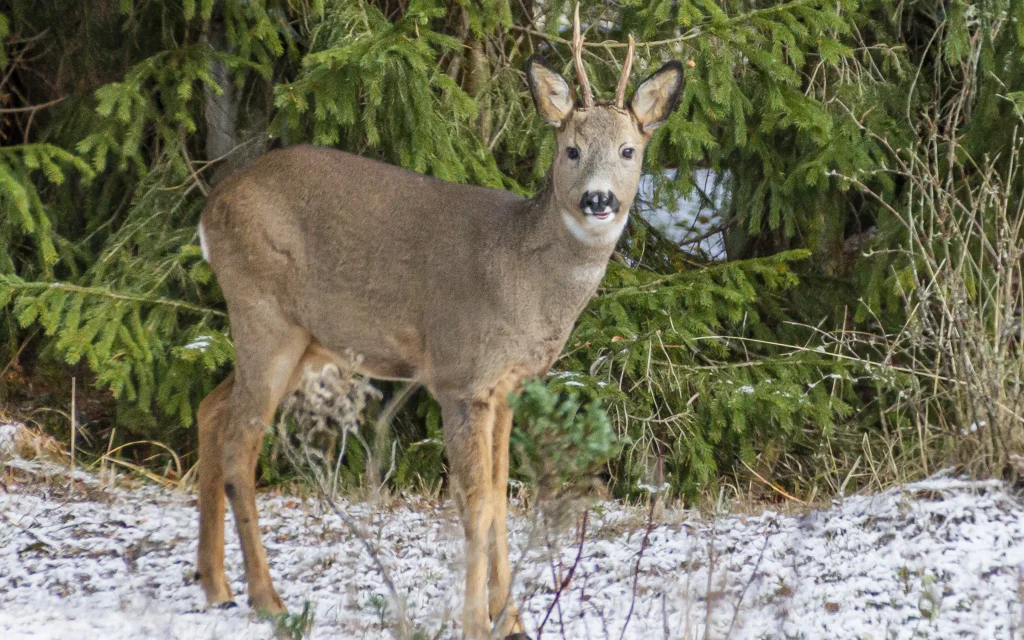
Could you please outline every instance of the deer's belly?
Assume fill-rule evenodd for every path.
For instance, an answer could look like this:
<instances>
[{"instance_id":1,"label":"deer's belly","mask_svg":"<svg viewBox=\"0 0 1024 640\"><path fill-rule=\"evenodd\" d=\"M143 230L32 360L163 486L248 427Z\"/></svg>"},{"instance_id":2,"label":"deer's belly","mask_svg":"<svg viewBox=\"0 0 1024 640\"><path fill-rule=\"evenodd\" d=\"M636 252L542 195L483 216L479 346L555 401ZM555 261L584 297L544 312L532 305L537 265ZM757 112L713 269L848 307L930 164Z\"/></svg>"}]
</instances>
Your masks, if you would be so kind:
<instances>
[{"instance_id":1,"label":"deer's belly","mask_svg":"<svg viewBox=\"0 0 1024 640\"><path fill-rule=\"evenodd\" d=\"M340 367L347 366L351 368L354 363L357 373L376 379L401 380L417 379L421 367L422 359L421 341L415 332L383 333L339 332L324 339L318 335L314 341L316 347Z\"/></svg>"}]
</instances>

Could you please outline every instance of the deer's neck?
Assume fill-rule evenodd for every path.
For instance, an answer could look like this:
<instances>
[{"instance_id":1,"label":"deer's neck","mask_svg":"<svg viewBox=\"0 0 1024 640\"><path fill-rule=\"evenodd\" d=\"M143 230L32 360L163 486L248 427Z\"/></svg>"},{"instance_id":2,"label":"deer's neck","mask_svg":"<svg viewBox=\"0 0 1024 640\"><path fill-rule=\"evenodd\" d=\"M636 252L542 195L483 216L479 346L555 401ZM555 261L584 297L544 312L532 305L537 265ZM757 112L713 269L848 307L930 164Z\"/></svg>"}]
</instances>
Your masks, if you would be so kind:
<instances>
[{"instance_id":1,"label":"deer's neck","mask_svg":"<svg viewBox=\"0 0 1024 640\"><path fill-rule=\"evenodd\" d=\"M563 209L555 199L550 177L539 193L525 203L524 222L524 245L527 250L570 265L604 265L611 256L622 230L622 225L612 223L607 230L595 235L570 212Z\"/></svg>"},{"instance_id":2,"label":"deer's neck","mask_svg":"<svg viewBox=\"0 0 1024 640\"><path fill-rule=\"evenodd\" d=\"M570 325L598 287L621 230L596 238L571 214L559 207L554 196L550 179L543 189L532 199L524 203L522 237L520 256L528 263L523 266L531 273L536 287L550 304L544 305L550 309L564 309L571 318L566 319Z\"/></svg>"}]
</instances>

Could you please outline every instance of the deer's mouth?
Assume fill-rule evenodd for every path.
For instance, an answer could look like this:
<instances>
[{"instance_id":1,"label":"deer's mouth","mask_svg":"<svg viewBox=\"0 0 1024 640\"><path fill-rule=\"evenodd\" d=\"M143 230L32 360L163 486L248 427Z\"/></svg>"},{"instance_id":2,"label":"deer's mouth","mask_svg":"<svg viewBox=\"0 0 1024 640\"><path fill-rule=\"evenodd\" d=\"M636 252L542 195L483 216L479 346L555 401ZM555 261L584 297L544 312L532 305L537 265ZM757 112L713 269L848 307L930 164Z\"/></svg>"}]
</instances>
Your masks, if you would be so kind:
<instances>
[{"instance_id":1,"label":"deer's mouth","mask_svg":"<svg viewBox=\"0 0 1024 640\"><path fill-rule=\"evenodd\" d=\"M584 218L595 223L604 223L613 219L618 212L618 207L605 206L605 207L598 209L588 206L581 209Z\"/></svg>"},{"instance_id":2,"label":"deer's mouth","mask_svg":"<svg viewBox=\"0 0 1024 640\"><path fill-rule=\"evenodd\" d=\"M616 213L609 208L604 209L599 212L593 212L588 208L583 210L584 214L598 221L604 221L609 219Z\"/></svg>"}]
</instances>

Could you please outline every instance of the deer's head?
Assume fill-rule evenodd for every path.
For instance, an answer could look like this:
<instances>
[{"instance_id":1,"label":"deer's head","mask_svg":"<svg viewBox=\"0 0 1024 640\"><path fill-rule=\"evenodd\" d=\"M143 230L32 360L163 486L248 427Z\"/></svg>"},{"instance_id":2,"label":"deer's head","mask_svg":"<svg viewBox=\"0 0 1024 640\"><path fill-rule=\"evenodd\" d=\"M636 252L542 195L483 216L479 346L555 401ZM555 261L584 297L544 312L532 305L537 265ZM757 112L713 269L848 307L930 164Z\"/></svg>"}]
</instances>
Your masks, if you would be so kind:
<instances>
[{"instance_id":1,"label":"deer's head","mask_svg":"<svg viewBox=\"0 0 1024 640\"><path fill-rule=\"evenodd\" d=\"M614 242L624 226L640 180L644 149L654 130L666 120L678 99L683 81L682 65L677 61L669 62L639 85L628 103L624 99L633 53L632 37L614 103L594 103L582 62L582 38L579 33L578 10L577 6L573 46L583 103L577 104L569 82L535 56L528 61L526 71L533 99L539 114L555 128L557 148L550 175L555 203L575 236L587 243Z\"/></svg>"}]
</instances>

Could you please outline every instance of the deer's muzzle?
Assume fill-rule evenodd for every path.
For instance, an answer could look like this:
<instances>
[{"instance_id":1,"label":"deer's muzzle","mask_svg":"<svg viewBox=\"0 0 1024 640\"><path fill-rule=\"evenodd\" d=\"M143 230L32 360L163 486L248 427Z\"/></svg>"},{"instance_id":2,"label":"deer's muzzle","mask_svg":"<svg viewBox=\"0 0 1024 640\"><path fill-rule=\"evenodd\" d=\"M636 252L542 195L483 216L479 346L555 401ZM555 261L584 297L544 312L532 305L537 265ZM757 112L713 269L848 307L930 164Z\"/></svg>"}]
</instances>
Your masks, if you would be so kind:
<instances>
[{"instance_id":1,"label":"deer's muzzle","mask_svg":"<svg viewBox=\"0 0 1024 640\"><path fill-rule=\"evenodd\" d=\"M592 191L588 191L583 194L580 203L581 212L585 215L590 215L603 220L619 211L621 204L613 192Z\"/></svg>"}]
</instances>

